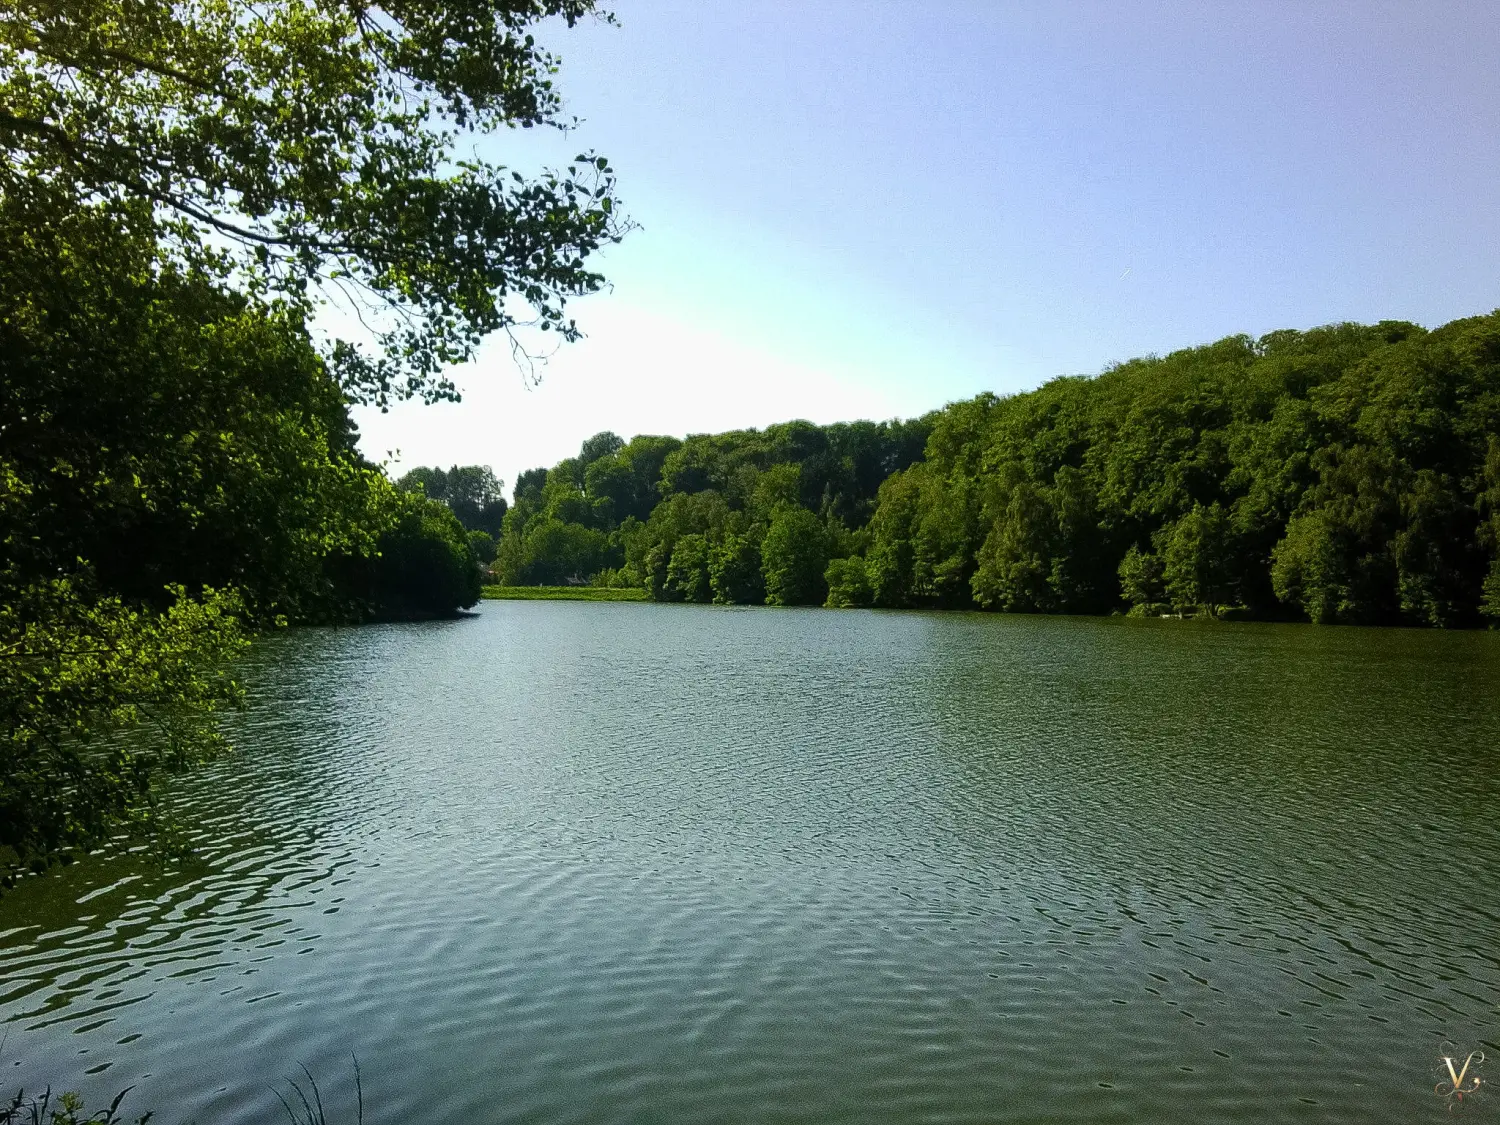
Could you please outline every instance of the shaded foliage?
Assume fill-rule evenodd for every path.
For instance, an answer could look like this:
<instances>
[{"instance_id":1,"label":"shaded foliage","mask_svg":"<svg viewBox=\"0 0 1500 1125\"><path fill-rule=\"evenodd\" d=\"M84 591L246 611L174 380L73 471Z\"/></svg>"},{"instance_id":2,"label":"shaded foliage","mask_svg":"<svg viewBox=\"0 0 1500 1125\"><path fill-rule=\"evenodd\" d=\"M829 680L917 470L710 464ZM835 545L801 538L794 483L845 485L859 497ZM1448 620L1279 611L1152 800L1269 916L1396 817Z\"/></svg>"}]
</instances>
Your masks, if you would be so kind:
<instances>
[{"instance_id":1,"label":"shaded foliage","mask_svg":"<svg viewBox=\"0 0 1500 1125\"><path fill-rule=\"evenodd\" d=\"M421 496L408 494L397 502L395 514L378 538L378 555L368 561L362 594L385 617L438 617L475 604L480 598L483 576L470 538L448 506Z\"/></svg>"},{"instance_id":2,"label":"shaded foliage","mask_svg":"<svg viewBox=\"0 0 1500 1125\"><path fill-rule=\"evenodd\" d=\"M0 450L7 500L0 512L7 562L19 578L68 573L80 557L92 562L100 587L131 599L159 601L168 585L236 587L252 614L316 617L343 613L338 589L322 563L332 554L358 555L373 548L371 513L389 487L357 454L344 400L292 310L254 303L225 289L208 267L184 271L157 256L147 219L136 206L91 208L48 222L13 200L0 197Z\"/></svg>"},{"instance_id":3,"label":"shaded foliage","mask_svg":"<svg viewBox=\"0 0 1500 1125\"><path fill-rule=\"evenodd\" d=\"M238 616L242 608L234 594L205 590L196 599L179 587L167 591L174 600L162 613L132 608L115 596L100 596L80 577L37 582L11 591L0 609L0 744L0 879L8 882L19 869L37 869L100 843L122 824L147 822L153 814L152 786L159 773L179 771L209 758L224 745L213 719L223 707L237 705L241 694L225 667L247 644ZM149 737L124 737L139 725Z\"/></svg>"},{"instance_id":4,"label":"shaded foliage","mask_svg":"<svg viewBox=\"0 0 1500 1125\"><path fill-rule=\"evenodd\" d=\"M0 400L0 709L8 735L0 756L0 872L34 867L98 843L120 826L149 826L156 777L201 761L220 746L213 719L237 697L222 668L239 651L245 628L290 620L349 620L383 613L448 612L477 598L479 574L469 546L449 509L419 496L404 497L357 454L344 400L293 311L254 303L224 288L208 268L184 271L159 257L132 207L86 209L43 227L9 198L0 201ZM412 520L416 504L437 512Z\"/></svg>"}]
</instances>

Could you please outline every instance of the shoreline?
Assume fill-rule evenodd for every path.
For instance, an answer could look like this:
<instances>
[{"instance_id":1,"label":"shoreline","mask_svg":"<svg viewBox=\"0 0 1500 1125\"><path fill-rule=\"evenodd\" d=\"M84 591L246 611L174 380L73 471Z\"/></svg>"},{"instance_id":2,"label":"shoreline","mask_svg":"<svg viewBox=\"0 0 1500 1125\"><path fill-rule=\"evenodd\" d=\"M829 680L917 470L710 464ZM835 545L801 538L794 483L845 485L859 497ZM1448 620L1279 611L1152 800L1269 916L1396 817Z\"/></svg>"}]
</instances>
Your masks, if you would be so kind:
<instances>
[{"instance_id":1,"label":"shoreline","mask_svg":"<svg viewBox=\"0 0 1500 1125\"><path fill-rule=\"evenodd\" d=\"M503 586L495 585L482 587L482 600L566 600L589 601L648 601L645 589L580 586Z\"/></svg>"}]
</instances>

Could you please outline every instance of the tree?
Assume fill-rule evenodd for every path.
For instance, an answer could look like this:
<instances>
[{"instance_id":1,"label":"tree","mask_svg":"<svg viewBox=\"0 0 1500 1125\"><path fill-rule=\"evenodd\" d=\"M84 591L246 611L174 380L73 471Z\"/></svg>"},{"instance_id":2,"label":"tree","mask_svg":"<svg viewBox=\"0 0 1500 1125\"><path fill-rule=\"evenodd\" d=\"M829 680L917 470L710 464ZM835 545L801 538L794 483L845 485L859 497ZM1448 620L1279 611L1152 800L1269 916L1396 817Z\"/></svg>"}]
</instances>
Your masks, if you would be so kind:
<instances>
[{"instance_id":1,"label":"tree","mask_svg":"<svg viewBox=\"0 0 1500 1125\"><path fill-rule=\"evenodd\" d=\"M534 504L539 505L541 501L541 493L547 479L548 471L545 467L538 467L519 473L516 482L514 495L518 502L524 499Z\"/></svg>"},{"instance_id":2,"label":"tree","mask_svg":"<svg viewBox=\"0 0 1500 1125\"><path fill-rule=\"evenodd\" d=\"M702 533L690 533L679 538L676 542L666 569L665 588L668 599L700 603L712 601L712 589L710 569L710 545Z\"/></svg>"},{"instance_id":3,"label":"tree","mask_svg":"<svg viewBox=\"0 0 1500 1125\"><path fill-rule=\"evenodd\" d=\"M472 553L483 566L487 567L496 560L496 544L494 539L488 532L481 530L472 530L467 532L466 538Z\"/></svg>"},{"instance_id":4,"label":"tree","mask_svg":"<svg viewBox=\"0 0 1500 1125\"><path fill-rule=\"evenodd\" d=\"M972 585L976 599L982 607L1024 612L1045 612L1059 608L1058 600L1049 580L1052 574L1056 518L1045 491L1025 479L1004 490L1007 500L979 551Z\"/></svg>"},{"instance_id":5,"label":"tree","mask_svg":"<svg viewBox=\"0 0 1500 1125\"><path fill-rule=\"evenodd\" d=\"M1068 377L1005 399L985 394L910 423L787 424L686 439L636 438L624 444L606 430L549 472L543 488L518 493L500 556L524 555L517 533L535 518L606 537L597 564L656 598L703 598L704 579L717 602L810 601L825 587L830 604L969 606L1002 611L1104 613L1122 606L1239 607L1260 618L1305 615L1320 621L1463 625L1500 615L1500 322L1500 313L1425 331L1411 324L1343 325L1242 337L1117 365L1096 378Z\"/></svg>"},{"instance_id":6,"label":"tree","mask_svg":"<svg viewBox=\"0 0 1500 1125\"><path fill-rule=\"evenodd\" d=\"M470 359L482 338L527 320L570 341L580 334L565 310L568 297L598 290L604 279L584 266L588 256L627 229L616 213L613 174L606 159L583 153L569 168L530 179L459 151L462 133L566 124L552 79L557 60L530 33L537 21L558 16L570 26L595 9L594 0L387 0L383 3L186 0L44 0L0 13L0 196L25 200L38 227L91 202L133 200L150 205L161 245L180 263L224 262L247 293L278 295L304 309L319 288L351 301L371 326L380 351L372 355L356 342L338 340L327 353L347 393L382 406L393 397L456 398L444 367Z\"/></svg>"},{"instance_id":7,"label":"tree","mask_svg":"<svg viewBox=\"0 0 1500 1125\"><path fill-rule=\"evenodd\" d=\"M757 474L746 507L752 517L770 523L781 508L800 506L802 494L802 477L801 466L796 463L780 463Z\"/></svg>"},{"instance_id":8,"label":"tree","mask_svg":"<svg viewBox=\"0 0 1500 1125\"><path fill-rule=\"evenodd\" d=\"M390 485L358 455L342 394L314 347L295 309L256 302L224 289L211 271L180 268L158 254L148 217L139 203L81 209L40 230L32 227L24 208L0 196L0 466L10 477L9 502L0 508L0 541L10 572L0 585L22 585L71 573L86 559L97 590L137 604L167 604L169 586L235 588L252 618L320 619L346 616L352 609L337 580L338 560L373 555Z\"/></svg>"},{"instance_id":9,"label":"tree","mask_svg":"<svg viewBox=\"0 0 1500 1125\"><path fill-rule=\"evenodd\" d=\"M427 497L446 503L467 530L482 531L493 537L499 535L508 506L503 495L503 481L497 478L490 466L454 466L445 472L438 468L417 467L409 471L396 482L398 488L407 491L421 490Z\"/></svg>"},{"instance_id":10,"label":"tree","mask_svg":"<svg viewBox=\"0 0 1500 1125\"><path fill-rule=\"evenodd\" d=\"M619 436L610 431L602 431L585 440L581 448L579 458L580 465L585 469L594 462L603 457L612 456L620 452L625 443Z\"/></svg>"},{"instance_id":11,"label":"tree","mask_svg":"<svg viewBox=\"0 0 1500 1125\"><path fill-rule=\"evenodd\" d=\"M767 604L784 606L797 605L822 605L827 595L824 573L830 557L826 529L817 516L804 508L787 505L778 510L771 521L761 546L761 552Z\"/></svg>"},{"instance_id":12,"label":"tree","mask_svg":"<svg viewBox=\"0 0 1500 1125\"><path fill-rule=\"evenodd\" d=\"M0 425L0 698L10 741L0 748L0 790L13 858L36 864L149 811L154 776L213 748L212 710L234 694L221 674L243 628L279 621L449 613L479 597L479 563L459 521L497 529L505 508L494 475L475 466L446 473L449 506L401 492L357 453L348 403L456 396L442 368L470 357L484 336L529 322L569 340L578 335L564 304L603 283L584 258L622 235L608 162L591 156L531 179L461 155L462 131L561 124L554 60L527 30L548 15L572 23L593 10L592 0L306 0L40 0L0 11ZM319 344L307 328L318 301L333 297L359 316L373 339ZM129 730L150 719L161 744Z\"/></svg>"},{"instance_id":13,"label":"tree","mask_svg":"<svg viewBox=\"0 0 1500 1125\"><path fill-rule=\"evenodd\" d=\"M608 538L599 531L544 515L528 524L523 534L506 536L499 545L494 568L504 585L553 585L587 578L611 563Z\"/></svg>"},{"instance_id":14,"label":"tree","mask_svg":"<svg viewBox=\"0 0 1500 1125\"><path fill-rule=\"evenodd\" d=\"M870 522L872 542L866 557L867 570L875 605L891 607L908 605L915 596L914 555L912 540L920 509L923 475L916 466L893 474L879 488L875 510Z\"/></svg>"},{"instance_id":15,"label":"tree","mask_svg":"<svg viewBox=\"0 0 1500 1125\"><path fill-rule=\"evenodd\" d=\"M1143 611L1148 607L1164 601L1163 566L1159 556L1149 551L1142 551L1138 545L1131 544L1117 570L1125 600Z\"/></svg>"},{"instance_id":16,"label":"tree","mask_svg":"<svg viewBox=\"0 0 1500 1125\"><path fill-rule=\"evenodd\" d=\"M1314 623L1329 624L1348 618L1353 607L1348 572L1345 564L1347 549L1342 531L1327 509L1316 509L1290 520L1284 537L1274 548L1272 574L1274 593L1282 601L1299 609Z\"/></svg>"},{"instance_id":17,"label":"tree","mask_svg":"<svg viewBox=\"0 0 1500 1125\"><path fill-rule=\"evenodd\" d=\"M475 604L481 596L482 580L480 565L461 523L447 506L417 494L406 494L400 497L396 517L380 537L378 559L372 569L371 601L381 616L396 618L446 616Z\"/></svg>"},{"instance_id":18,"label":"tree","mask_svg":"<svg viewBox=\"0 0 1500 1125\"><path fill-rule=\"evenodd\" d=\"M824 575L828 591L825 605L831 608L844 608L865 607L873 604L873 591L865 558L856 556L830 561Z\"/></svg>"},{"instance_id":19,"label":"tree","mask_svg":"<svg viewBox=\"0 0 1500 1125\"><path fill-rule=\"evenodd\" d=\"M1162 575L1165 592L1172 605L1180 611L1201 606L1212 616L1231 599L1230 581L1233 546L1228 516L1216 503L1206 508L1199 504L1163 534Z\"/></svg>"},{"instance_id":20,"label":"tree","mask_svg":"<svg viewBox=\"0 0 1500 1125\"><path fill-rule=\"evenodd\" d=\"M868 572L879 604L961 603L954 585L969 572L975 599L988 609L1101 612L1118 605L1118 577L1130 599L1143 606L1168 595L1179 607L1237 604L1265 618L1304 612L1314 620L1449 625L1473 624L1500 602L1500 542L1486 458L1500 421L1500 313L1455 322L1430 332L1407 323L1347 324L1237 338L1117 365L1096 378L1060 378L1026 394L953 404L932 420L925 461L885 481L869 523Z\"/></svg>"},{"instance_id":21,"label":"tree","mask_svg":"<svg viewBox=\"0 0 1500 1125\"><path fill-rule=\"evenodd\" d=\"M600 457L589 464L585 471L584 496L591 508L588 518L595 526L612 527L634 514L637 507L635 478L628 463L614 453Z\"/></svg>"},{"instance_id":22,"label":"tree","mask_svg":"<svg viewBox=\"0 0 1500 1125\"><path fill-rule=\"evenodd\" d=\"M691 494L676 494L668 497L653 510L647 523L627 538L625 562L627 571L635 575L652 598L658 600L680 600L683 588L680 577L703 570L705 582L711 583L707 545L722 540L731 513L723 497L714 490ZM690 558L672 571L671 564L678 545L690 535L699 539L688 548ZM696 542L701 542L705 549L700 559Z\"/></svg>"},{"instance_id":23,"label":"tree","mask_svg":"<svg viewBox=\"0 0 1500 1125\"><path fill-rule=\"evenodd\" d=\"M1490 623L1492 627L1500 627L1500 435L1490 435L1488 439L1483 479L1485 487L1476 500L1476 513L1482 520L1477 536L1480 544L1489 554L1491 561L1482 585L1480 612Z\"/></svg>"},{"instance_id":24,"label":"tree","mask_svg":"<svg viewBox=\"0 0 1500 1125\"><path fill-rule=\"evenodd\" d=\"M765 527L753 524L743 530L728 532L723 539L713 545L710 556L710 580L716 604L726 605L735 604L760 605L765 603L765 587L762 569L761 544Z\"/></svg>"}]
</instances>

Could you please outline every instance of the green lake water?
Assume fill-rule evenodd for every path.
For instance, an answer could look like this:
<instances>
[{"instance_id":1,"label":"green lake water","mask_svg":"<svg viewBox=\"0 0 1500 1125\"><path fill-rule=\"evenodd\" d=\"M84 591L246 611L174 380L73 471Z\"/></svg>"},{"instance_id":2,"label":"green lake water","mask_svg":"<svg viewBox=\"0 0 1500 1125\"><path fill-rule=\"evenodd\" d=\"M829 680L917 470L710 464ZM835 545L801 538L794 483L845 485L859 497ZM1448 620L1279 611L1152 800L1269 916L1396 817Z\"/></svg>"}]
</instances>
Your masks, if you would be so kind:
<instances>
[{"instance_id":1,"label":"green lake water","mask_svg":"<svg viewBox=\"0 0 1500 1125\"><path fill-rule=\"evenodd\" d=\"M250 660L251 706L233 720L239 752L172 788L198 857L165 871L145 857L94 858L0 897L0 1088L48 1082L99 1099L134 1084L126 1109L155 1109L162 1124L274 1121L283 1113L270 1088L305 1065L319 1080L331 1123L355 1121L353 1060L360 1062L367 1122L1130 1122L1135 1123L1500 1121L1500 634L973 615L507 601L464 621L291 632L260 642ZM1444 1042L1488 1051L1495 1091L1452 1108L1434 1091Z\"/></svg>"}]
</instances>

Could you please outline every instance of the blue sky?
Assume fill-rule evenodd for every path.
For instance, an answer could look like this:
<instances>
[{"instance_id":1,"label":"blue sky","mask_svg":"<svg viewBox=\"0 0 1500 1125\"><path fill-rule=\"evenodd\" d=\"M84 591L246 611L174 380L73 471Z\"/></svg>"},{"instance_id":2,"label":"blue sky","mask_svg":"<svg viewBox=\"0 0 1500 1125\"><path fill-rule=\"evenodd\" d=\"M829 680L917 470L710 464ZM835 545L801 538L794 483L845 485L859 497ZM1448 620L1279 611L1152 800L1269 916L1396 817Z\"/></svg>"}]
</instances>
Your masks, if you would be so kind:
<instances>
[{"instance_id":1,"label":"blue sky","mask_svg":"<svg viewBox=\"0 0 1500 1125\"><path fill-rule=\"evenodd\" d=\"M574 305L588 340L556 352L530 390L501 346L456 373L463 404L357 412L367 454L395 465L487 463L510 483L520 469L558 461L596 430L688 434L805 417L817 421L916 414L980 391L1020 392L1059 374L1096 373L1111 362L1221 338L1347 320L1409 319L1429 326L1500 307L1500 4L1447 2L1027 3L969 0L626 1L616 5L620 26L547 27L542 38L563 57L559 85L582 126L566 138L535 130L474 139L483 155L529 171L591 147L613 160L626 210L642 227L599 260L614 288Z\"/></svg>"}]
</instances>

